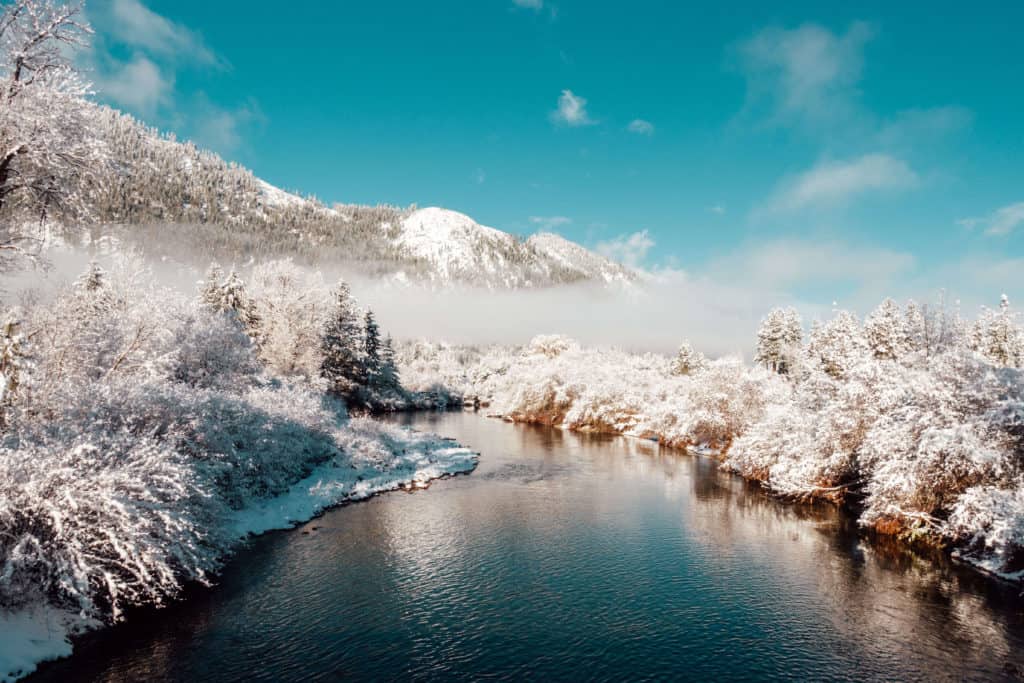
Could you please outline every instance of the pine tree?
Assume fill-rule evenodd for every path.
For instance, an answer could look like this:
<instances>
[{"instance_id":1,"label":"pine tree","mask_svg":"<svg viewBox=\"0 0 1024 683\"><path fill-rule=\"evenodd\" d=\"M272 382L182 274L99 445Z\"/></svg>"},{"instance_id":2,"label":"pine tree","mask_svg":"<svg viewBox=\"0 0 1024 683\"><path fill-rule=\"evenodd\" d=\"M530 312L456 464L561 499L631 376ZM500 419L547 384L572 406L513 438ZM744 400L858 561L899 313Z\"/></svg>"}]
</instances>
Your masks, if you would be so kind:
<instances>
[{"instance_id":1,"label":"pine tree","mask_svg":"<svg viewBox=\"0 0 1024 683\"><path fill-rule=\"evenodd\" d=\"M257 347L261 347L262 335L262 323L255 303L246 290L245 285L233 268L225 279L219 265L213 263L207 273L207 277L201 285L199 297L202 304L217 312L224 313L235 319Z\"/></svg>"},{"instance_id":2,"label":"pine tree","mask_svg":"<svg viewBox=\"0 0 1024 683\"><path fill-rule=\"evenodd\" d=\"M94 258L90 262L86 272L75 281L75 288L86 293L95 293L105 288L106 284L106 273Z\"/></svg>"},{"instance_id":3,"label":"pine tree","mask_svg":"<svg viewBox=\"0 0 1024 683\"><path fill-rule=\"evenodd\" d=\"M199 300L202 305L215 310L219 310L220 300L220 288L225 279L223 271L218 263L212 262L207 271L204 280L200 282Z\"/></svg>"},{"instance_id":4,"label":"pine tree","mask_svg":"<svg viewBox=\"0 0 1024 683\"><path fill-rule=\"evenodd\" d=\"M347 399L351 399L364 380L363 340L357 309L347 284L340 281L336 294L335 308L324 330L321 342L321 348L323 359L321 365L321 376L327 380L330 392Z\"/></svg>"},{"instance_id":5,"label":"pine tree","mask_svg":"<svg viewBox=\"0 0 1024 683\"><path fill-rule=\"evenodd\" d=\"M382 366L380 332L372 311L368 309L365 314L364 320L363 351L363 383L368 386L380 387Z\"/></svg>"},{"instance_id":6,"label":"pine tree","mask_svg":"<svg viewBox=\"0 0 1024 683\"><path fill-rule=\"evenodd\" d=\"M847 372L864 358L869 349L857 318L848 311L839 310L833 318L823 325L814 327L808 345L808 356L818 361L825 372L836 378L844 378Z\"/></svg>"},{"instance_id":7,"label":"pine tree","mask_svg":"<svg viewBox=\"0 0 1024 683\"><path fill-rule=\"evenodd\" d=\"M907 329L907 322L896 302L887 297L865 320L863 332L867 345L876 359L895 360L906 354L910 347L910 341Z\"/></svg>"},{"instance_id":8,"label":"pine tree","mask_svg":"<svg viewBox=\"0 0 1024 683\"><path fill-rule=\"evenodd\" d=\"M688 375L701 369L705 366L706 360L703 354L698 351L694 350L688 341L684 341L679 348L676 357L673 361L671 368L672 375Z\"/></svg>"},{"instance_id":9,"label":"pine tree","mask_svg":"<svg viewBox=\"0 0 1024 683\"><path fill-rule=\"evenodd\" d=\"M774 372L786 375L794 365L802 343L802 323L798 313L792 308L783 309L777 308L771 311L762 322L758 335L756 361Z\"/></svg>"},{"instance_id":10,"label":"pine tree","mask_svg":"<svg viewBox=\"0 0 1024 683\"><path fill-rule=\"evenodd\" d=\"M1020 367L1024 362L1024 332L1016 322L1017 314L1011 310L1007 295L1002 294L998 311L985 308L975 324L972 332L971 347L996 365L1007 367Z\"/></svg>"},{"instance_id":11,"label":"pine tree","mask_svg":"<svg viewBox=\"0 0 1024 683\"><path fill-rule=\"evenodd\" d=\"M385 339L381 348L381 372L380 379L382 387L398 392L402 392L401 382L397 365L396 355L393 344L393 340L390 333Z\"/></svg>"}]
</instances>

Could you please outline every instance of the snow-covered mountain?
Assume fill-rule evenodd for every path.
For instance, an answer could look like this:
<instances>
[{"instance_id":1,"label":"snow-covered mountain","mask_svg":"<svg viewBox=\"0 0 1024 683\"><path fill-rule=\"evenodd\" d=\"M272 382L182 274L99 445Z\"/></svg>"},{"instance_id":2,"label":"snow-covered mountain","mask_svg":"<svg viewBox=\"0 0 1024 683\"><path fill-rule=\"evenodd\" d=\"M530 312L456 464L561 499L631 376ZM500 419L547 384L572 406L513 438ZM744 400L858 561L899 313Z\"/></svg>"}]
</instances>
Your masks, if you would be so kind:
<instances>
[{"instance_id":1,"label":"snow-covered mountain","mask_svg":"<svg viewBox=\"0 0 1024 683\"><path fill-rule=\"evenodd\" d=\"M55 222L76 223L84 218L103 228L91 230L91 239L110 237L159 257L243 263L288 256L311 264L348 263L366 275L441 286L464 284L493 288L543 287L582 282L609 284L635 281L635 273L556 235L540 234L526 240L478 223L464 214L436 207L421 209L386 206L337 205L329 207L314 199L283 190L255 176L251 171L187 142L181 142L111 108L81 101L82 134L97 152L96 171L68 178L69 195L81 199L82 208L73 215L61 215L57 209L51 217ZM8 204L0 215L0 221L19 218L16 205ZM38 222L38 213L19 217Z\"/></svg>"},{"instance_id":2,"label":"snow-covered mountain","mask_svg":"<svg viewBox=\"0 0 1024 683\"><path fill-rule=\"evenodd\" d=\"M557 235L549 234L535 235L524 242L508 233L479 224L464 214L437 207L429 207L412 212L400 223L395 245L410 257L429 264L428 279L434 282L471 282L490 287L531 287L582 281L593 281L607 284L629 282L637 277L631 271Z\"/></svg>"}]
</instances>

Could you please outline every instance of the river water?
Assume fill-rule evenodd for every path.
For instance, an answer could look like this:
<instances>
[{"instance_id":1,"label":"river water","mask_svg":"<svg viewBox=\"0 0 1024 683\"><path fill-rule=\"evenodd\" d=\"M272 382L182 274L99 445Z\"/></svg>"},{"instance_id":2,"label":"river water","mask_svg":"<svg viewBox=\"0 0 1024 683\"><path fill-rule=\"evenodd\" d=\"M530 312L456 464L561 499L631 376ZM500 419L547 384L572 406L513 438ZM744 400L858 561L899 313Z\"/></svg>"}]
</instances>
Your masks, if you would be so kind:
<instances>
[{"instance_id":1,"label":"river water","mask_svg":"<svg viewBox=\"0 0 1024 683\"><path fill-rule=\"evenodd\" d=\"M739 478L720 472L712 461L642 441L510 424L458 411L393 418L456 439L483 454L474 474L436 482L426 491L392 493L332 511L294 531L272 533L255 539L231 562L215 588L196 590L182 603L133 615L129 623L83 638L72 658L43 666L29 681L266 681L513 678L591 680L647 679L1014 680L1024 672L1024 604L1017 590L945 561L921 558L886 544L863 540L833 508L781 504Z\"/></svg>"}]
</instances>

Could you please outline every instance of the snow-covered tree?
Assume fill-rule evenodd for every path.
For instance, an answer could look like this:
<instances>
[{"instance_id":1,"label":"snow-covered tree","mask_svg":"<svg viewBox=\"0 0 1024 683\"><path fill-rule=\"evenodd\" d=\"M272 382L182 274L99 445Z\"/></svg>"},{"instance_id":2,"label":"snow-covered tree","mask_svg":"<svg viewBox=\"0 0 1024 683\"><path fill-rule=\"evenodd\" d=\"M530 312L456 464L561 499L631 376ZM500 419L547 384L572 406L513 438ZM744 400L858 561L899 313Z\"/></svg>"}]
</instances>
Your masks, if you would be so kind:
<instances>
[{"instance_id":1,"label":"snow-covered tree","mask_svg":"<svg viewBox=\"0 0 1024 683\"><path fill-rule=\"evenodd\" d=\"M24 371L28 360L21 328L21 319L17 311L8 311L4 319L3 326L0 330L0 429L7 425L7 412L15 403L18 397Z\"/></svg>"},{"instance_id":2,"label":"snow-covered tree","mask_svg":"<svg viewBox=\"0 0 1024 683\"><path fill-rule=\"evenodd\" d=\"M833 377L841 379L850 370L866 357L868 346L856 316L846 310L840 310L827 323L814 327L808 343L808 356L814 361L820 364L821 369Z\"/></svg>"},{"instance_id":3,"label":"snow-covered tree","mask_svg":"<svg viewBox=\"0 0 1024 683\"><path fill-rule=\"evenodd\" d=\"M51 0L14 0L5 5L0 16L0 150L0 210L15 202L37 215L53 207L70 216L91 214L89 198L82 190L101 172L107 158L104 146L95 136L87 134L89 113L80 105L89 88L79 75L74 64L74 51L86 45L92 31L83 19L81 3L59 4ZM22 236L8 233L2 236L4 249L21 249Z\"/></svg>"},{"instance_id":4,"label":"snow-covered tree","mask_svg":"<svg viewBox=\"0 0 1024 683\"><path fill-rule=\"evenodd\" d=\"M286 377L299 376L310 379L318 376L322 360L320 339L329 310L331 296L319 273L300 268L289 260L274 260L259 265L253 268L251 290L262 325L260 355L270 368L278 374Z\"/></svg>"},{"instance_id":5,"label":"snow-covered tree","mask_svg":"<svg viewBox=\"0 0 1024 683\"><path fill-rule=\"evenodd\" d=\"M198 301L204 306L212 310L217 310L220 305L221 296L220 292L221 286L225 279L223 270L218 263L212 262L208 268L204 278L199 284L199 290Z\"/></svg>"},{"instance_id":6,"label":"snow-covered tree","mask_svg":"<svg viewBox=\"0 0 1024 683\"><path fill-rule=\"evenodd\" d=\"M86 271L75 281L75 287L81 291L89 293L95 293L105 288L106 284L106 272L94 258L90 262Z\"/></svg>"},{"instance_id":7,"label":"snow-covered tree","mask_svg":"<svg viewBox=\"0 0 1024 683\"><path fill-rule=\"evenodd\" d=\"M328 382L329 390L336 395L348 399L352 398L356 389L364 382L365 372L363 333L360 314L346 282L342 281L336 288L334 308L330 313L321 338L321 351L322 355L321 376Z\"/></svg>"},{"instance_id":8,"label":"snow-covered tree","mask_svg":"<svg viewBox=\"0 0 1024 683\"><path fill-rule=\"evenodd\" d=\"M865 319L863 331L864 337L868 347L875 358L881 360L894 360L900 358L910 350L910 341L907 329L907 322L899 306L891 298L887 298Z\"/></svg>"},{"instance_id":9,"label":"snow-covered tree","mask_svg":"<svg viewBox=\"0 0 1024 683\"><path fill-rule=\"evenodd\" d=\"M695 350L688 341L684 341L680 346L671 366L671 372L675 375L689 375L704 368L707 362L707 360L701 352Z\"/></svg>"},{"instance_id":10,"label":"snow-covered tree","mask_svg":"<svg viewBox=\"0 0 1024 683\"><path fill-rule=\"evenodd\" d=\"M233 268L218 284L214 278L219 274L219 266L213 264L207 274L207 279L201 284L200 299L212 310L234 318L259 348L262 342L262 321L254 301L247 291L245 284Z\"/></svg>"},{"instance_id":11,"label":"snow-covered tree","mask_svg":"<svg viewBox=\"0 0 1024 683\"><path fill-rule=\"evenodd\" d=\"M388 334L385 338L381 348L380 359L381 357L379 380L381 386L387 390L397 391L401 391L401 384L392 335Z\"/></svg>"},{"instance_id":12,"label":"snow-covered tree","mask_svg":"<svg viewBox=\"0 0 1024 683\"><path fill-rule=\"evenodd\" d=\"M802 322L798 313L792 308L775 308L763 319L758 334L756 361L776 373L788 374L800 352L802 339Z\"/></svg>"},{"instance_id":13,"label":"snow-covered tree","mask_svg":"<svg viewBox=\"0 0 1024 683\"><path fill-rule=\"evenodd\" d=\"M971 347L995 364L1004 367L1020 367L1024 362L1024 333L1017 321L1018 315L1011 309L1008 297L1003 293L998 310L984 309L973 327L971 338Z\"/></svg>"},{"instance_id":14,"label":"snow-covered tree","mask_svg":"<svg viewBox=\"0 0 1024 683\"><path fill-rule=\"evenodd\" d=\"M381 347L380 330L372 310L367 309L364 316L363 343L363 366L362 375L366 385L379 385L381 370Z\"/></svg>"}]
</instances>

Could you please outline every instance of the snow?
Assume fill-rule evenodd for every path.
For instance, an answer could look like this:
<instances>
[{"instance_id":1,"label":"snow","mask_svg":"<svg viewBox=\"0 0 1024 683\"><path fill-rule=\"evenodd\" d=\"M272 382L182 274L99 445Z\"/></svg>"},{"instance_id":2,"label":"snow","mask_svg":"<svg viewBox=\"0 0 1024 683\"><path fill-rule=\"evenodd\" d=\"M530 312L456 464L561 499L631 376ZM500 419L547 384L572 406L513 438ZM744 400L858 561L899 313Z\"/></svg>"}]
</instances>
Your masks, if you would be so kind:
<instances>
[{"instance_id":1,"label":"snow","mask_svg":"<svg viewBox=\"0 0 1024 683\"><path fill-rule=\"evenodd\" d=\"M275 208L285 208L302 206L308 201L297 195L285 191L257 177L256 181L260 189L266 205Z\"/></svg>"},{"instance_id":2,"label":"snow","mask_svg":"<svg viewBox=\"0 0 1024 683\"><path fill-rule=\"evenodd\" d=\"M39 663L69 656L72 651L71 636L95 624L74 613L45 606L39 606L12 613L0 610L0 683L10 683L35 671Z\"/></svg>"},{"instance_id":3,"label":"snow","mask_svg":"<svg viewBox=\"0 0 1024 683\"><path fill-rule=\"evenodd\" d=\"M623 266L589 250L554 233L538 233L527 239L527 245L532 246L535 250L567 268L578 272L584 276L598 279L608 284L633 282L636 275Z\"/></svg>"},{"instance_id":4,"label":"snow","mask_svg":"<svg viewBox=\"0 0 1024 683\"><path fill-rule=\"evenodd\" d=\"M444 283L459 281L491 287L526 287L580 281L588 281L609 284L632 282L638 276L628 269L554 234L542 233L522 241L508 233L479 224L464 214L436 206L414 211L402 221L396 243L410 258L423 260L431 266L430 279Z\"/></svg>"},{"instance_id":5,"label":"snow","mask_svg":"<svg viewBox=\"0 0 1024 683\"><path fill-rule=\"evenodd\" d=\"M401 235L396 242L414 257L428 260L437 270L437 274L442 278L448 280L456 279L460 274L480 270L490 273L497 273L508 267L508 261L500 252L516 248L516 241L512 236L496 229L480 225L465 214L437 207L430 207L415 211L401 223Z\"/></svg>"},{"instance_id":6,"label":"snow","mask_svg":"<svg viewBox=\"0 0 1024 683\"><path fill-rule=\"evenodd\" d=\"M239 536L263 533L270 530L291 528L312 518L328 508L347 502L363 500L375 494L406 486L423 487L430 481L441 477L470 472L477 466L478 454L437 436L408 432L408 443L395 457L392 468L386 471L356 470L345 464L331 462L317 468L312 474L291 486L287 492L274 498L259 500L246 509L237 513L230 524L234 533Z\"/></svg>"}]
</instances>

